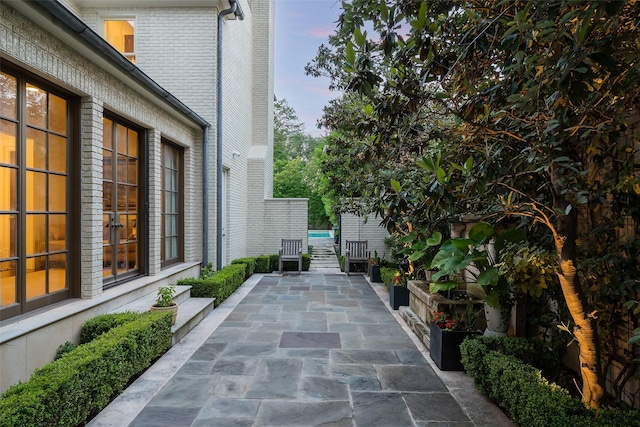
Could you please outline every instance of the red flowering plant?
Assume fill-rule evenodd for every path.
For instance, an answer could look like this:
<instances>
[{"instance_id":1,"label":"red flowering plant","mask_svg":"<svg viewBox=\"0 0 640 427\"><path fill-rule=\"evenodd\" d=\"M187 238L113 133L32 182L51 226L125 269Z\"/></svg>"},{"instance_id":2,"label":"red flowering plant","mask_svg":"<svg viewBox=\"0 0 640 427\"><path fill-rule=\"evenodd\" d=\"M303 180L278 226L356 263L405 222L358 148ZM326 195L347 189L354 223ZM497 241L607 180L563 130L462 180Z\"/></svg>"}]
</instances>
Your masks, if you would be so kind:
<instances>
[{"instance_id":1,"label":"red flowering plant","mask_svg":"<svg viewBox=\"0 0 640 427\"><path fill-rule=\"evenodd\" d=\"M401 274L400 272L396 272L394 276L392 277L391 281L392 285L397 286L403 286Z\"/></svg>"},{"instance_id":2,"label":"red flowering plant","mask_svg":"<svg viewBox=\"0 0 640 427\"><path fill-rule=\"evenodd\" d=\"M431 315L431 321L439 326L442 330L465 330L467 331L474 330L477 317L477 313L473 312L473 304L469 302L464 313L455 312L452 314L445 312L437 311L433 311Z\"/></svg>"}]
</instances>

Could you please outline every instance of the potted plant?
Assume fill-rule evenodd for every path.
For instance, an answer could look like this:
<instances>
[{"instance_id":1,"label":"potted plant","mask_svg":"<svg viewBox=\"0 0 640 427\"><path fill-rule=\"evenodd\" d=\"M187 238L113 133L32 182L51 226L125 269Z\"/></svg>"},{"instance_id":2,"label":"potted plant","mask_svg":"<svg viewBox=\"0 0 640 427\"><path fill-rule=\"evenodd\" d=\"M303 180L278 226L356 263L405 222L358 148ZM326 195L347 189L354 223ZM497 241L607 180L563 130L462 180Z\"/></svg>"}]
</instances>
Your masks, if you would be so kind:
<instances>
[{"instance_id":1,"label":"potted plant","mask_svg":"<svg viewBox=\"0 0 640 427\"><path fill-rule=\"evenodd\" d=\"M409 306L409 291L405 283L403 283L402 277L400 272L396 272L392 279L389 287L390 297L390 305L394 310L398 310L399 306Z\"/></svg>"},{"instance_id":2,"label":"potted plant","mask_svg":"<svg viewBox=\"0 0 640 427\"><path fill-rule=\"evenodd\" d=\"M173 300L173 296L175 295L176 288L174 284L170 284L159 288L157 294L156 302L152 305L150 311L173 311L172 324L173 326L176 323L178 306Z\"/></svg>"},{"instance_id":3,"label":"potted plant","mask_svg":"<svg viewBox=\"0 0 640 427\"><path fill-rule=\"evenodd\" d=\"M485 293L485 315L487 322L487 328L486 335L505 335L509 325L511 309L515 301L513 290L504 275L500 275L497 263L499 254L508 244L525 240L525 232L520 229L512 229L504 231L496 236L495 228L487 223L481 222L474 225L470 230L467 238L452 238L443 243L440 249L431 262L431 268L437 268L438 272L433 277L432 289L439 291L445 291L455 288L459 283L454 280L439 280L448 277L454 277L462 273L468 283L475 283L481 286Z\"/></svg>"},{"instance_id":4,"label":"potted plant","mask_svg":"<svg viewBox=\"0 0 640 427\"><path fill-rule=\"evenodd\" d=\"M441 370L464 370L461 361L460 344L468 337L473 337L479 335L479 331L475 330L475 321L478 317L473 311L473 306L471 301L462 315L458 313L433 312L431 317L432 321L430 327L430 355L432 359Z\"/></svg>"},{"instance_id":5,"label":"potted plant","mask_svg":"<svg viewBox=\"0 0 640 427\"><path fill-rule=\"evenodd\" d=\"M376 251L374 251L374 257L370 257L368 260L368 272L371 282L382 282L380 271L380 259Z\"/></svg>"}]
</instances>

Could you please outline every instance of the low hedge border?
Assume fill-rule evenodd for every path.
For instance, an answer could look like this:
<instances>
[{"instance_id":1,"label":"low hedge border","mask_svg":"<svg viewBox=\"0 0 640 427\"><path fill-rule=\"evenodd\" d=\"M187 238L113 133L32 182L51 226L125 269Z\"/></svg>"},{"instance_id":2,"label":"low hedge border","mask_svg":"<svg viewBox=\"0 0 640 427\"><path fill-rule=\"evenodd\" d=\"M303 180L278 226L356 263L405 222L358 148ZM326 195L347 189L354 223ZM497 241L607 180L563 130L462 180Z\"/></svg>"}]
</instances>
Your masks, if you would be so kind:
<instances>
[{"instance_id":1,"label":"low hedge border","mask_svg":"<svg viewBox=\"0 0 640 427\"><path fill-rule=\"evenodd\" d=\"M245 281L251 277L254 273L255 268L256 264L256 258L252 257L247 257L245 258L240 258L232 261L232 264L242 264L246 265L245 275L244 279Z\"/></svg>"},{"instance_id":2,"label":"low hedge border","mask_svg":"<svg viewBox=\"0 0 640 427\"><path fill-rule=\"evenodd\" d=\"M94 415L104 408L112 398L122 392L132 377L140 373L169 348L171 341L171 313L144 313L134 320L116 327L104 333L94 340L81 346L65 354L59 359L35 371L28 381L14 385L0 396L0 427L44 426L69 426L84 425Z\"/></svg>"},{"instance_id":3,"label":"low hedge border","mask_svg":"<svg viewBox=\"0 0 640 427\"><path fill-rule=\"evenodd\" d=\"M247 265L246 263L229 264L222 269L205 278L190 278L182 279L177 282L178 285L191 286L190 294L192 297L209 298L215 298L215 306L218 306L227 298L245 281L245 277Z\"/></svg>"},{"instance_id":4,"label":"low hedge border","mask_svg":"<svg viewBox=\"0 0 640 427\"><path fill-rule=\"evenodd\" d=\"M462 362L468 375L473 378L477 388L497 403L511 418L513 422L520 426L535 427L562 427L569 426L592 427L640 426L640 411L633 410L625 411L607 408L597 411L586 408L581 401L570 396L568 392L561 387L546 380L539 369L518 359L515 354L536 359L534 363L544 363L545 356L540 354L545 352L528 353L536 350L540 344L525 339L488 337L479 337L472 340L466 339L461 346ZM505 351L513 354L505 354L497 350ZM509 344L509 340L519 340Z\"/></svg>"}]
</instances>

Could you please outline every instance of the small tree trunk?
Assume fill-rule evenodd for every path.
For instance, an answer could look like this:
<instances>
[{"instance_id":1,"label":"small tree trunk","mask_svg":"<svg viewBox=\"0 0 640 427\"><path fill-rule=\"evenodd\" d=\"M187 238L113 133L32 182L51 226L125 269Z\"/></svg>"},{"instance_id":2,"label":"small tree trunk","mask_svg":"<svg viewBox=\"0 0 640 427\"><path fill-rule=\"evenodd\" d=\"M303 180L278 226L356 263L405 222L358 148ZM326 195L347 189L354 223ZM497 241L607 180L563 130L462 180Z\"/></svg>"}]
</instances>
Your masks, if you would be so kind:
<instances>
[{"instance_id":1,"label":"small tree trunk","mask_svg":"<svg viewBox=\"0 0 640 427\"><path fill-rule=\"evenodd\" d=\"M565 300L571 315L575 323L574 335L579 347L579 353L580 371L583 383L582 392L582 401L587 407L599 408L601 399L604 394L604 377L601 370L599 341L597 330L596 314L589 305L585 294L580 285L576 267L576 248L577 210L574 208L566 215L560 217L555 243L559 261L559 268L558 275ZM558 207L564 210L566 206Z\"/></svg>"}]
</instances>

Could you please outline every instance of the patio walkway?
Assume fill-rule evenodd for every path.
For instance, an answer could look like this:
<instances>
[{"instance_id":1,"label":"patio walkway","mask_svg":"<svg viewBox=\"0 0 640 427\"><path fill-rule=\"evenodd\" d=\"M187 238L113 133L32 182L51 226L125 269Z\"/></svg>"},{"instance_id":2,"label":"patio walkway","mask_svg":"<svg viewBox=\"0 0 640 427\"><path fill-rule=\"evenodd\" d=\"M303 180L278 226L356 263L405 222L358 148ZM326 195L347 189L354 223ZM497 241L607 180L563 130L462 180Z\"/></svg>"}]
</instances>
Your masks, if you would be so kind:
<instances>
[{"instance_id":1,"label":"patio walkway","mask_svg":"<svg viewBox=\"0 0 640 427\"><path fill-rule=\"evenodd\" d=\"M305 273L301 275L254 275L235 293L162 357L92 421L89 426L422 426L434 424L452 426L490 426L511 425L502 412L474 389L470 379L460 372L435 372L425 350L381 299L387 290L382 286L372 285L362 276Z\"/></svg>"}]
</instances>

